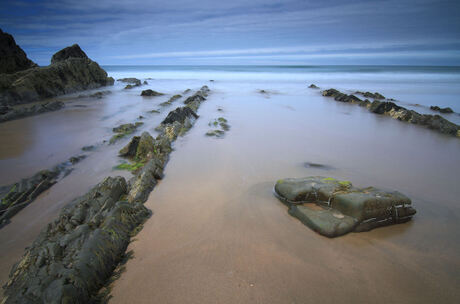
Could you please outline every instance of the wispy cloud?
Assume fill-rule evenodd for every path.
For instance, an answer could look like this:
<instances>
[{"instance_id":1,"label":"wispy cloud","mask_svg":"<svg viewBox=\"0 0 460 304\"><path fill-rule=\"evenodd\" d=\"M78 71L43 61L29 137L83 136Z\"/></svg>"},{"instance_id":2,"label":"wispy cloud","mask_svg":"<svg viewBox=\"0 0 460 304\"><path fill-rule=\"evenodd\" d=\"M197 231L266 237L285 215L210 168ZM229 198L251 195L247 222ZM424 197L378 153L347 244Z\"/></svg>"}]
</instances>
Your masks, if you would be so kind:
<instances>
[{"instance_id":1,"label":"wispy cloud","mask_svg":"<svg viewBox=\"0 0 460 304\"><path fill-rule=\"evenodd\" d=\"M276 55L279 60L289 60L293 56L304 56L318 59L339 58L337 54L344 54L343 58L351 58L351 53L368 53L378 62L377 55L388 59L390 53L411 63L411 57L397 52L421 50L420 54L428 55L430 51L460 49L460 21L458 17L460 2L453 0L353 0L348 1L334 0L315 1L289 0L238 0L228 1L202 0L179 0L161 1L127 0L114 1L110 0L59 0L30 1L20 0L0 3L0 26L14 35L17 41L28 53L31 58L45 65L54 52L63 47L78 42L90 57L104 64L117 63L166 63L183 62L188 58L200 58L217 63L225 57L250 56L265 56ZM367 56L362 54L353 58L363 58Z\"/></svg>"}]
</instances>

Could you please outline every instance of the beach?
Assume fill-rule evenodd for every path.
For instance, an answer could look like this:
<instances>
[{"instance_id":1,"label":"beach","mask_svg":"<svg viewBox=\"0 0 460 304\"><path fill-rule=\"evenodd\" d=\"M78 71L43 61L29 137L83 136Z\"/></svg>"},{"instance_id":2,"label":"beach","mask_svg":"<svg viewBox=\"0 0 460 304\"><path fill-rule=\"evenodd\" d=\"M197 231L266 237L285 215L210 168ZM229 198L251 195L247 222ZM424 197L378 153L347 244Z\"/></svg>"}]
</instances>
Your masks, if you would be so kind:
<instances>
[{"instance_id":1,"label":"beach","mask_svg":"<svg viewBox=\"0 0 460 304\"><path fill-rule=\"evenodd\" d=\"M127 247L132 255L119 279L112 284L110 303L331 303L339 301L359 303L454 303L459 297L460 271L459 198L460 141L455 137L372 113L355 105L337 102L321 95L321 90L333 88L350 93L357 91L380 92L400 105L421 113L436 114L428 108L432 105L452 108L455 113L440 115L459 125L460 69L444 67L311 67L185 66L163 67L139 66L102 66L112 78L135 77L149 83L124 91L125 84L116 81L109 94L100 99L80 97L78 93L60 98L66 104L65 109L0 124L0 136L4 144L0 146L0 185L10 184L82 153L88 155L75 166L73 171L12 218L10 223L1 229L2 258L0 262L0 284L6 283L11 268L44 227L73 199L84 194L106 176L133 176L130 172L113 169L122 162L116 153L131 140L129 135L112 145L107 144L115 126L136 121L144 123L133 135L140 135L144 130L157 135L155 129L168 113L184 103L182 99L164 107L160 105L174 95L189 89L193 92L206 84L211 91L197 112L199 117L188 133L176 140L162 179L152 192L145 204L153 213ZM360 187L375 186L399 191L411 198L417 213L410 222L329 239L314 232L287 213L287 208L273 194L273 185L282 177L324 176L347 180ZM220 138L204 136L218 117L225 118L231 128ZM140 96L141 90L152 89L166 95L148 98ZM82 146L95 146L94 151L82 152ZM308 166L308 163L322 164L326 167ZM312 82L321 89L307 88Z\"/></svg>"}]
</instances>

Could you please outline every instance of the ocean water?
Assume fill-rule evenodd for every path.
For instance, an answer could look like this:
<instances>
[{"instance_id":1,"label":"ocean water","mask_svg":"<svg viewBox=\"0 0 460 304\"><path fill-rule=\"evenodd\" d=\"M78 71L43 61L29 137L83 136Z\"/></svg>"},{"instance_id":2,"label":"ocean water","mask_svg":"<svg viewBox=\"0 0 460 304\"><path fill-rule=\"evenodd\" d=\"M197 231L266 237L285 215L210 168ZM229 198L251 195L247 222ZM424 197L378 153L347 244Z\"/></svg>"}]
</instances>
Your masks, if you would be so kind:
<instances>
[{"instance_id":1,"label":"ocean water","mask_svg":"<svg viewBox=\"0 0 460 304\"><path fill-rule=\"evenodd\" d=\"M0 285L6 281L9 270L44 226L56 216L61 208L109 175L122 175L129 178L131 173L112 169L123 160L116 153L130 140L129 136L112 145L105 143L113 135L112 128L123 123L143 121L144 125L134 135L147 131L154 135L156 127L169 112L182 104L184 99L203 85L208 85L212 92L198 111L199 119L188 133L176 141L164 177L145 204L155 212L131 245L135 258L127 263L127 270L113 288L113 303L139 302L198 303L253 303L303 303L312 296L315 302L450 303L459 298L460 272L460 208L459 204L460 140L420 127L370 113L362 107L336 102L307 87L313 83L324 89L333 87L350 93L357 90L379 92L403 106L432 115L429 105L448 106L460 113L460 69L447 67L421 67L325 66L321 67L211 66L103 66L113 78L136 77L149 84L128 90L118 81L111 87L60 97L67 104L63 110L0 124L0 185L12 183L81 153L81 147L94 144L97 148L75 167L74 171L15 216L9 224L0 230L0 245L4 253L0 262ZM411 222L362 233L354 233L332 240L318 235L288 215L286 207L272 196L272 186L278 178L323 175L351 181L357 186L373 186L400 191L411 198L418 213ZM210 121L220 116L226 117L231 128L222 139L206 137ZM111 90L102 100L78 96L101 90ZM153 89L166 95L148 98L139 96L144 89ZM175 94L182 94L183 98L166 107L159 105ZM305 162L326 164L331 170L304 167ZM453 122L460 123L460 116L456 113L442 115ZM326 293L330 301L323 301Z\"/></svg>"}]
</instances>

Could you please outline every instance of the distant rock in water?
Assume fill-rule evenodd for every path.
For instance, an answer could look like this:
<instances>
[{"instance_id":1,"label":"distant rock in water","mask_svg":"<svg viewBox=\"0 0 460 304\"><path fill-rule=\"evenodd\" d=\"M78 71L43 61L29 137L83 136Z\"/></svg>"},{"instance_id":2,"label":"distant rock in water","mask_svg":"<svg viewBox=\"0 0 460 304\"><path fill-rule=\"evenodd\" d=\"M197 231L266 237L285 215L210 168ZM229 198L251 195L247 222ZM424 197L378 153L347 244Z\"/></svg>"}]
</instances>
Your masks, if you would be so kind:
<instances>
[{"instance_id":1,"label":"distant rock in water","mask_svg":"<svg viewBox=\"0 0 460 304\"><path fill-rule=\"evenodd\" d=\"M16 43L13 37L9 34L4 32L0 28L0 73L13 73L38 66L34 62L27 58L26 54Z\"/></svg>"},{"instance_id":2,"label":"distant rock in water","mask_svg":"<svg viewBox=\"0 0 460 304\"><path fill-rule=\"evenodd\" d=\"M112 85L114 81L97 63L88 58L78 45L73 45L62 50L53 55L51 65L44 67L38 67L25 69L12 74L0 74L0 105L2 106L28 103L69 93L73 93L78 91L97 88L103 86Z\"/></svg>"},{"instance_id":3,"label":"distant rock in water","mask_svg":"<svg viewBox=\"0 0 460 304\"><path fill-rule=\"evenodd\" d=\"M140 86L141 84L141 80L140 80L136 78L121 78L123 79L118 79L116 80L124 83L132 84L136 86Z\"/></svg>"},{"instance_id":4,"label":"distant rock in water","mask_svg":"<svg viewBox=\"0 0 460 304\"><path fill-rule=\"evenodd\" d=\"M148 90L144 90L141 92L141 96L160 96L165 94L149 89Z\"/></svg>"},{"instance_id":5,"label":"distant rock in water","mask_svg":"<svg viewBox=\"0 0 460 304\"><path fill-rule=\"evenodd\" d=\"M359 94L367 98L372 98L377 100L381 100L386 99L383 95L377 92L373 93L369 92L365 92L357 91L356 94Z\"/></svg>"},{"instance_id":6,"label":"distant rock in water","mask_svg":"<svg viewBox=\"0 0 460 304\"><path fill-rule=\"evenodd\" d=\"M83 52L78 44L73 45L65 48L59 51L52 56L51 63L52 64L71 58L88 58L86 54Z\"/></svg>"},{"instance_id":7,"label":"distant rock in water","mask_svg":"<svg viewBox=\"0 0 460 304\"><path fill-rule=\"evenodd\" d=\"M439 111L440 113L444 113L449 114L447 113L452 113L454 112L450 107L442 108L438 107L440 106L430 106L430 109L434 111Z\"/></svg>"},{"instance_id":8,"label":"distant rock in water","mask_svg":"<svg viewBox=\"0 0 460 304\"><path fill-rule=\"evenodd\" d=\"M319 89L319 87L314 84L309 84L311 85L307 88L315 89Z\"/></svg>"}]
</instances>

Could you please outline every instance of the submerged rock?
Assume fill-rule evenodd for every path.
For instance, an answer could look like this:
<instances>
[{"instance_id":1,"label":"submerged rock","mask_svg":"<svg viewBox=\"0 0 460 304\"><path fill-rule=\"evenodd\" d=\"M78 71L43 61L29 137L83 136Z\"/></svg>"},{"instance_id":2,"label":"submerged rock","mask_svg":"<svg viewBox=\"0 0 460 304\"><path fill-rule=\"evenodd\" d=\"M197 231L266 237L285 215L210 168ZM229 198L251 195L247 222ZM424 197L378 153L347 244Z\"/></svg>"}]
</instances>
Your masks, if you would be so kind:
<instances>
[{"instance_id":1,"label":"submerged rock","mask_svg":"<svg viewBox=\"0 0 460 304\"><path fill-rule=\"evenodd\" d=\"M29 106L29 105L10 107L5 106L0 109L0 122L4 122L6 121L18 119L43 113L59 110L65 106L64 102L58 101L52 101L54 102L41 103L37 103Z\"/></svg>"},{"instance_id":2,"label":"submerged rock","mask_svg":"<svg viewBox=\"0 0 460 304\"><path fill-rule=\"evenodd\" d=\"M153 90L149 89L148 90L144 90L141 92L141 96L160 96L165 94L158 92L157 92Z\"/></svg>"},{"instance_id":3,"label":"submerged rock","mask_svg":"<svg viewBox=\"0 0 460 304\"><path fill-rule=\"evenodd\" d=\"M140 86L141 84L141 80L140 80L136 78L121 78L123 79L118 79L116 80L124 83L134 84L136 86Z\"/></svg>"},{"instance_id":4,"label":"submerged rock","mask_svg":"<svg viewBox=\"0 0 460 304\"><path fill-rule=\"evenodd\" d=\"M220 129L210 130L204 135L209 136L213 136L219 138L223 137L225 134L225 132L230 130L230 125L229 125L227 120L223 117L218 117L220 118L215 119L208 124L209 126L217 128L221 128Z\"/></svg>"},{"instance_id":5,"label":"submerged rock","mask_svg":"<svg viewBox=\"0 0 460 304\"><path fill-rule=\"evenodd\" d=\"M38 66L34 62L27 58L26 54L16 43L12 35L4 32L0 28L0 73L13 73Z\"/></svg>"},{"instance_id":6,"label":"submerged rock","mask_svg":"<svg viewBox=\"0 0 460 304\"><path fill-rule=\"evenodd\" d=\"M439 111L440 113L444 113L446 114L455 112L449 107L441 108L438 106L430 106L430 109L434 111Z\"/></svg>"},{"instance_id":7,"label":"submerged rock","mask_svg":"<svg viewBox=\"0 0 460 304\"><path fill-rule=\"evenodd\" d=\"M31 177L25 178L18 182L7 186L0 187L0 228L7 224L11 218L28 205L32 203L38 195L47 190L64 177L70 174L73 169L73 165L79 162L87 156L84 155L70 157L69 160L61 163L49 170L42 170L35 174Z\"/></svg>"},{"instance_id":8,"label":"submerged rock","mask_svg":"<svg viewBox=\"0 0 460 304\"><path fill-rule=\"evenodd\" d=\"M396 191L392 192L381 190L373 187L363 188L356 188L348 181L340 181L333 178L327 178L319 176L301 178L290 178L278 180L275 185L275 193L278 198L289 207L289 214L297 218L313 230L327 237L337 237L352 231L358 232L370 230L377 227L405 222L409 221L416 212L411 206L411 199Z\"/></svg>"},{"instance_id":9,"label":"submerged rock","mask_svg":"<svg viewBox=\"0 0 460 304\"><path fill-rule=\"evenodd\" d=\"M130 235L151 213L140 203L128 203L122 199L127 194L128 186L122 177L108 177L85 195L77 199L68 207L62 210L59 217L45 228L30 247L26 251L21 261L14 266L10 275L10 279L5 286L5 293L4 303L89 303L94 302L94 296L103 285L122 258L130 240Z\"/></svg>"}]
</instances>

